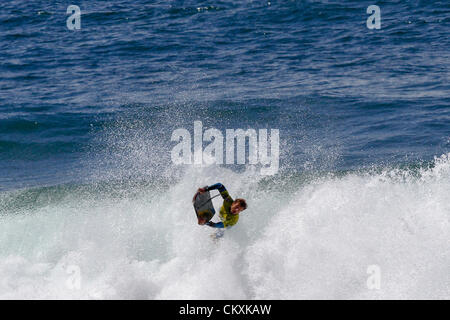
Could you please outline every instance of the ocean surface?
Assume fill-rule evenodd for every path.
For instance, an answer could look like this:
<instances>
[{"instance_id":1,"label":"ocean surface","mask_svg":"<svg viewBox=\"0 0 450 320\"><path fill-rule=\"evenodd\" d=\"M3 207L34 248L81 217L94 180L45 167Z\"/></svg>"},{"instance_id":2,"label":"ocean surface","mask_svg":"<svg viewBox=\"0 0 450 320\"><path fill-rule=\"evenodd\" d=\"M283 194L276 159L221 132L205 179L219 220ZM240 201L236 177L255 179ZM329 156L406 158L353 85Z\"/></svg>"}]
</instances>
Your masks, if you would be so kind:
<instances>
[{"instance_id":1,"label":"ocean surface","mask_svg":"<svg viewBox=\"0 0 450 320\"><path fill-rule=\"evenodd\" d=\"M0 299L424 299L450 299L450 14L450 1L309 1L305 0L155 1L14 1L3 1L0 21ZM193 133L194 121L201 121L205 129L278 129L280 133L279 171L273 176L264 176L251 165L175 165L171 158L173 130L183 128ZM211 240L212 229L198 226L190 200L197 187L222 182L233 197L245 197L250 207L241 214L240 221L217 242ZM68 5L81 7L81 29L69 30L66 24ZM376 4L381 8L381 29L367 28L367 6ZM378 284L372 287L372 270L377 270Z\"/></svg>"}]
</instances>

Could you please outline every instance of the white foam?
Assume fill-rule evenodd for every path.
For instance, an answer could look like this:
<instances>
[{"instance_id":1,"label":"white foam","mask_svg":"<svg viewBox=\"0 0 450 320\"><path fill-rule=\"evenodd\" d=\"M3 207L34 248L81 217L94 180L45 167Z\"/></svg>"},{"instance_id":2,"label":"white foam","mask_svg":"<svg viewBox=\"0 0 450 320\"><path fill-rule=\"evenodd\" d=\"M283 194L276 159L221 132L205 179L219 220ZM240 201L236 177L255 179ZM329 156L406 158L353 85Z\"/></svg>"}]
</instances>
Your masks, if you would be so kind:
<instances>
[{"instance_id":1,"label":"white foam","mask_svg":"<svg viewBox=\"0 0 450 320\"><path fill-rule=\"evenodd\" d=\"M0 298L88 299L254 299L337 298L341 299L418 298L450 299L450 279L449 224L450 154L437 159L434 168L422 171L419 178L405 171L387 170L380 174L349 174L342 177L319 178L305 185L294 185L289 192L281 193L289 183L272 186L261 181L262 177L250 172L238 174L222 168L199 168L190 170L163 194L153 190L144 190L137 196L116 198L112 196L100 199L81 196L77 193L43 207L27 209L18 214L3 215L0 219ZM233 196L242 196L248 200L249 209L241 215L239 223L227 232L217 244L210 239L211 228L197 226L190 200L196 188L219 181L225 184ZM370 264L380 266L380 290L370 290L367 286L367 268ZM79 270L79 287L71 271ZM214 199L216 207L221 201Z\"/></svg>"}]
</instances>

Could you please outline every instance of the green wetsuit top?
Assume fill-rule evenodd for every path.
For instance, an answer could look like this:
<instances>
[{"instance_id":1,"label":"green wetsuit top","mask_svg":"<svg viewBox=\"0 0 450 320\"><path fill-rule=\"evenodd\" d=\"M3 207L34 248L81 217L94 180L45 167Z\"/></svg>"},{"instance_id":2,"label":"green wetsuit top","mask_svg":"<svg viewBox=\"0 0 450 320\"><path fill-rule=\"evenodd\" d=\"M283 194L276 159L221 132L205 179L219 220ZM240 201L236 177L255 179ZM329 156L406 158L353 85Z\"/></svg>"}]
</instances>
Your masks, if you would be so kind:
<instances>
[{"instance_id":1,"label":"green wetsuit top","mask_svg":"<svg viewBox=\"0 0 450 320\"><path fill-rule=\"evenodd\" d=\"M233 200L224 186L220 182L213 185L206 188L208 191L217 189L224 200L220 210L219 217L220 215L221 222L216 223L208 222L207 225L212 227L219 228L226 228L230 227L234 225L238 222L239 218L239 214L231 214L231 206L234 200Z\"/></svg>"}]
</instances>

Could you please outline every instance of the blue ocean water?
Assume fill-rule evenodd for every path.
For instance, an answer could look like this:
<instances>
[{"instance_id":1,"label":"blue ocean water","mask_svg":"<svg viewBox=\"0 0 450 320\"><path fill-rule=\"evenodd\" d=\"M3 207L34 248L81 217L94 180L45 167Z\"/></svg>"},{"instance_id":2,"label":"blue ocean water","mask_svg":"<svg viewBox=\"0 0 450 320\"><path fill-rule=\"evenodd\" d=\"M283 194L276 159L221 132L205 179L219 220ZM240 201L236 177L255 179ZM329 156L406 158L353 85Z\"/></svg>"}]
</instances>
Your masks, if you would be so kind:
<instances>
[{"instance_id":1,"label":"blue ocean water","mask_svg":"<svg viewBox=\"0 0 450 320\"><path fill-rule=\"evenodd\" d=\"M449 3L445 1L388 1L376 2L382 9L382 29L370 31L366 25L368 1L133 1L77 1L81 11L81 30L71 32L66 26L66 1L10 1L4 5L1 15L0 146L0 185L2 189L75 182L95 164L80 165L95 154L109 148L109 144L98 142L98 137L105 133L104 127L115 127L117 118L140 122L156 129L170 149L170 136L174 127L192 128L194 120L203 120L207 125L219 128L279 128L286 147L281 149L283 161L296 162L300 169L306 161L319 161L331 171L383 163L429 160L448 152L450 147L449 70Z\"/></svg>"},{"instance_id":2,"label":"blue ocean water","mask_svg":"<svg viewBox=\"0 0 450 320\"><path fill-rule=\"evenodd\" d=\"M407 274L399 262L388 267L399 279L376 297L349 285L356 279L333 275L337 289L329 291L291 279L259 278L266 270L260 248L267 244L272 225L283 225L283 212L302 208L297 217L303 228L310 222L311 231L326 220L302 220L306 211L319 213L324 203L329 204L327 215L334 210L344 215L343 221L357 221L329 234L325 241L345 240L348 231L361 243L367 243L366 249L357 249L349 256L366 257L373 251L378 262L394 256L398 247L382 236L386 233L408 232L397 243L418 245L436 233L442 237L428 242L436 245L436 254L448 240L448 203L450 135L450 1L334 1L330 0L128 1L20 1L4 1L0 15L0 210L2 221L0 241L0 273L12 283L18 281L7 266L26 269L40 263L46 266L27 280L48 293L25 286L0 286L0 297L87 297L200 298L206 293L213 298L248 298L449 297L448 250L434 260L429 251L416 248L422 264L431 263L434 273L417 275L416 288L400 275ZM181 238L150 218L163 209L165 224L185 218L168 217L169 213L191 210L188 199L197 185L211 184L220 180L243 192L261 215L256 225L244 221L235 241L249 244L242 257L227 257L246 270L233 289L216 292L206 284L193 289L192 282L174 284L164 276L172 272L189 274L181 265L161 265L175 257L190 267L196 249L181 251ZM177 127L191 130L198 119L207 128L274 128L280 130L280 172L273 177L251 177L238 166L198 169L175 167L170 160L171 134ZM103 279L89 261L104 261L96 255L107 246L110 257L103 262L122 270L125 257L133 257L129 272L135 278L143 277L136 261L147 262L148 287L136 287L133 279L118 287ZM80 292L49 288L43 279L69 260L88 271L91 283ZM290 257L328 266L315 255L306 255L323 239L318 236ZM68 4L77 4L81 10L81 30L69 30L66 25ZM366 8L374 3L381 8L381 29L368 29ZM369 221L383 228L382 235L367 230L368 239L357 232L366 226L359 213L369 212ZM172 205L151 198L163 190ZM325 260L344 264L332 251ZM97 235L99 224L115 232ZM323 277L326 272L313 275L305 268L305 278ZM433 226L421 220L433 211ZM287 199L275 192L286 189L292 191ZM76 220L88 229L79 235ZM180 198L186 200L186 207L173 204ZM198 240L203 234L196 230L191 237ZM234 248L234 243L224 241L225 249ZM280 274L291 274L281 265ZM390 217L394 213L401 215L397 221ZM406 240L415 231L421 235ZM412 266L419 262L405 258ZM351 275L355 269L343 266ZM102 239L111 239L111 248ZM59 238L60 247L51 242ZM25 230L33 230L33 238Z\"/></svg>"}]
</instances>

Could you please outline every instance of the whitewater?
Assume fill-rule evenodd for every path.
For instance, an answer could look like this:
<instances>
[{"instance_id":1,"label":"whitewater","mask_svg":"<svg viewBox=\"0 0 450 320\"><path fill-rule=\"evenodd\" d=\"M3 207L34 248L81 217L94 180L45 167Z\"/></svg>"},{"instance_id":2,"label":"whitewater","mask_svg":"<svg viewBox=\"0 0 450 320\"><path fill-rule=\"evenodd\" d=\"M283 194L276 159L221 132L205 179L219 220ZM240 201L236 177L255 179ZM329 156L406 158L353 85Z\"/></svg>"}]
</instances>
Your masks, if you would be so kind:
<instances>
[{"instance_id":1,"label":"whitewater","mask_svg":"<svg viewBox=\"0 0 450 320\"><path fill-rule=\"evenodd\" d=\"M52 186L8 191L0 194L0 299L358 299L450 299L450 195L450 154L444 154L428 164L420 166L375 168L365 170L309 175L280 174L274 177L261 176L252 168L240 173L221 167L186 168L172 181L98 183ZM226 232L224 237L216 242L211 239L213 229L197 225L191 202L192 195L198 187L221 181L233 196L247 199L249 207L241 216L238 224ZM376 265L380 271L380 289L368 288L368 267ZM219 206L220 200L215 198L214 205Z\"/></svg>"}]
</instances>

